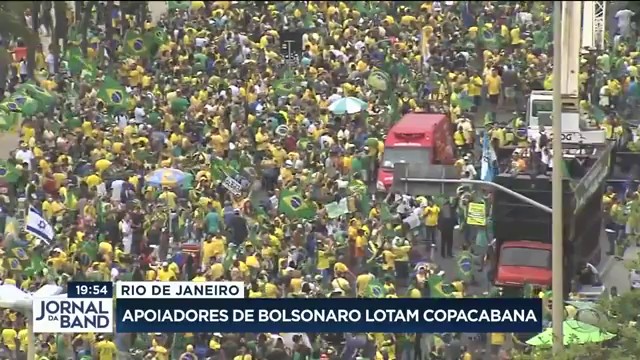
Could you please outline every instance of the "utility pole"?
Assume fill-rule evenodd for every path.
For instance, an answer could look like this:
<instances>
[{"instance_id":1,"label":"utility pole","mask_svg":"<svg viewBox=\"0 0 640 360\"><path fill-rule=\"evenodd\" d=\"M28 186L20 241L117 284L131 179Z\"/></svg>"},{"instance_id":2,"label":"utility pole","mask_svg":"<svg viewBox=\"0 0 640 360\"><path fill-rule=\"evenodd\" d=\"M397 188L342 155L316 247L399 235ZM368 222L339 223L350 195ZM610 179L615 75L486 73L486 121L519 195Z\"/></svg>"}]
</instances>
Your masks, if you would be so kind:
<instances>
[{"instance_id":1,"label":"utility pole","mask_svg":"<svg viewBox=\"0 0 640 360\"><path fill-rule=\"evenodd\" d=\"M554 355L559 354L563 349L563 327L564 315L563 282L563 239L562 208L563 186L563 158L561 134L562 130L562 84L563 80L562 73L562 56L567 56L571 54L562 54L563 41L563 8L567 2L563 1L554 1L553 22L554 45L553 50L553 112L552 125L553 129L552 146L553 153L552 158L553 169L552 174L552 313L553 351ZM570 11L568 5L565 10Z\"/></svg>"}]
</instances>

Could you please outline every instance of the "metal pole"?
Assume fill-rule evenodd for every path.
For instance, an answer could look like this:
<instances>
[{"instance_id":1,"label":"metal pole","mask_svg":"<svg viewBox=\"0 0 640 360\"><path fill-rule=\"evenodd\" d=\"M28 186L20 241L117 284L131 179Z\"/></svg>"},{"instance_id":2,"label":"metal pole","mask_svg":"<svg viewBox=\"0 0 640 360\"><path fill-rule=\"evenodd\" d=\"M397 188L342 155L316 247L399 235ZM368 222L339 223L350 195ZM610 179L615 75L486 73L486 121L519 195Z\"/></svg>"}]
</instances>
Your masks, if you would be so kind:
<instances>
[{"instance_id":1,"label":"metal pole","mask_svg":"<svg viewBox=\"0 0 640 360\"><path fill-rule=\"evenodd\" d=\"M552 146L553 153L552 158L553 169L552 174L552 293L552 319L553 341L553 353L558 355L563 349L563 332L564 310L563 287L563 227L562 208L563 186L563 157L561 136L562 130L562 96L561 92L562 76L561 71L562 41L563 1L554 1L553 24L554 45L553 52L553 120L552 127L553 131Z\"/></svg>"},{"instance_id":2,"label":"metal pole","mask_svg":"<svg viewBox=\"0 0 640 360\"><path fill-rule=\"evenodd\" d=\"M36 351L35 347L36 337L34 331L33 315L30 310L24 314L28 316L28 323L27 327L28 333L28 342L27 355L27 359L35 359L36 357Z\"/></svg>"},{"instance_id":3,"label":"metal pole","mask_svg":"<svg viewBox=\"0 0 640 360\"><path fill-rule=\"evenodd\" d=\"M530 205L548 213L552 215L552 208L529 198L508 188L496 183L481 180L461 179L440 179L418 178L412 178L406 177L399 179L407 183L411 182L430 183L444 183L467 184L473 184L491 187L506 193Z\"/></svg>"}]
</instances>

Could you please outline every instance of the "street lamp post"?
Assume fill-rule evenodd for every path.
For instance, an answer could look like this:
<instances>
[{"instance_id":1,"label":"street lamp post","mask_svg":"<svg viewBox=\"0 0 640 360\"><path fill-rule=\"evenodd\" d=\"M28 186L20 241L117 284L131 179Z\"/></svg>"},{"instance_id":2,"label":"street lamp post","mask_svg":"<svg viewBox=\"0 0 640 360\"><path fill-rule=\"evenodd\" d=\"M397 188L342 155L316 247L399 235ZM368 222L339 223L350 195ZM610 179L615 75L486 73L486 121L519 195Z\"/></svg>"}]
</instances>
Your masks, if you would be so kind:
<instances>
[{"instance_id":1,"label":"street lamp post","mask_svg":"<svg viewBox=\"0 0 640 360\"><path fill-rule=\"evenodd\" d=\"M525 196L497 183L487 181L470 179L447 179L427 178L423 178L401 177L400 180L407 182L431 183L446 184L468 184L485 186L493 188L503 192L549 214L552 214L552 208Z\"/></svg>"},{"instance_id":2,"label":"street lamp post","mask_svg":"<svg viewBox=\"0 0 640 360\"><path fill-rule=\"evenodd\" d=\"M552 127L554 136L552 138L552 163L553 167L552 176L552 295L552 319L553 341L553 353L557 354L563 350L563 324L564 320L563 277L563 220L562 216L563 188L563 158L561 134L562 130L562 96L561 92L562 78L562 39L563 1L554 1L553 22L554 45L553 50L553 110Z\"/></svg>"}]
</instances>

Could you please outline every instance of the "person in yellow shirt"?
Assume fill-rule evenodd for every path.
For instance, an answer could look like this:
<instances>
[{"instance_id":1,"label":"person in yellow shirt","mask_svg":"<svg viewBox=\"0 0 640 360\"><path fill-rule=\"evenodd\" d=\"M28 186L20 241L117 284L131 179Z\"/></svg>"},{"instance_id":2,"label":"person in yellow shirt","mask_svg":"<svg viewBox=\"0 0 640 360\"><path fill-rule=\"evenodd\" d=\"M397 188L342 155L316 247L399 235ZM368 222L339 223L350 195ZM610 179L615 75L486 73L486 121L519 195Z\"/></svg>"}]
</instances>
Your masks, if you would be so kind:
<instances>
[{"instance_id":1,"label":"person in yellow shirt","mask_svg":"<svg viewBox=\"0 0 640 360\"><path fill-rule=\"evenodd\" d=\"M12 327L10 321L6 321L3 329L1 333L0 332L0 337L3 343L11 352L15 352L17 348L18 333Z\"/></svg>"},{"instance_id":2,"label":"person in yellow shirt","mask_svg":"<svg viewBox=\"0 0 640 360\"><path fill-rule=\"evenodd\" d=\"M104 337L104 335L98 335L98 341L95 345L95 349L99 360L115 360L117 355L117 349L115 343L108 338Z\"/></svg>"},{"instance_id":3,"label":"person in yellow shirt","mask_svg":"<svg viewBox=\"0 0 640 360\"><path fill-rule=\"evenodd\" d=\"M487 88L487 93L491 104L494 110L497 108L500 99L502 84L502 79L498 73L497 69L495 68L491 70L491 73L486 76L485 81Z\"/></svg>"},{"instance_id":4,"label":"person in yellow shirt","mask_svg":"<svg viewBox=\"0 0 640 360\"><path fill-rule=\"evenodd\" d=\"M259 163L263 158L265 154L269 147L270 138L266 128L264 127L260 127L255 136L256 150L255 157L254 161Z\"/></svg>"},{"instance_id":5,"label":"person in yellow shirt","mask_svg":"<svg viewBox=\"0 0 640 360\"><path fill-rule=\"evenodd\" d=\"M165 187L162 193L162 194L159 195L158 200L162 201L171 209L175 209L177 206L177 196L170 188L166 187Z\"/></svg>"},{"instance_id":6,"label":"person in yellow shirt","mask_svg":"<svg viewBox=\"0 0 640 360\"><path fill-rule=\"evenodd\" d=\"M161 267L157 272L157 280L162 281L175 281L177 280L177 276L174 271L170 269L169 264L168 262L163 262Z\"/></svg>"},{"instance_id":7,"label":"person in yellow shirt","mask_svg":"<svg viewBox=\"0 0 640 360\"><path fill-rule=\"evenodd\" d=\"M438 230L438 220L440 212L440 207L436 204L435 204L431 198L429 198L426 205L423 210L423 214L425 222L426 230L426 240L434 244L436 243L437 234Z\"/></svg>"},{"instance_id":8,"label":"person in yellow shirt","mask_svg":"<svg viewBox=\"0 0 640 360\"><path fill-rule=\"evenodd\" d=\"M360 297L365 297L365 293L367 289L369 284L369 283L376 277L367 270L362 270L358 276L356 278L356 284L357 296Z\"/></svg>"},{"instance_id":9,"label":"person in yellow shirt","mask_svg":"<svg viewBox=\"0 0 640 360\"><path fill-rule=\"evenodd\" d=\"M392 250L392 247L390 243L385 243L384 248L382 252L382 261L383 259L382 269L388 273L389 274L393 275L395 272L395 266L396 256Z\"/></svg>"}]
</instances>

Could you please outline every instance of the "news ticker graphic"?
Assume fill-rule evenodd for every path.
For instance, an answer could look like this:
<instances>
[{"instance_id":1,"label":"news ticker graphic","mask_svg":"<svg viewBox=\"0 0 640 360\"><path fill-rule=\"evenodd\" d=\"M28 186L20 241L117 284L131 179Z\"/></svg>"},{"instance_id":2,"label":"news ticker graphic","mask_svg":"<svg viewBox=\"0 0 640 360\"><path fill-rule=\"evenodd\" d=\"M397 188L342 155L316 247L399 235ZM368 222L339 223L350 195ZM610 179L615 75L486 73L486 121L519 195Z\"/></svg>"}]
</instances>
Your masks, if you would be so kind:
<instances>
[{"instance_id":1,"label":"news ticker graphic","mask_svg":"<svg viewBox=\"0 0 640 360\"><path fill-rule=\"evenodd\" d=\"M239 301L232 299L192 299L187 302L176 299L165 299L157 297L152 299L118 299L116 306L116 331L120 333L185 332L247 332L308 332L311 328L315 332L405 332L409 333L474 332L482 333L493 332L529 332L534 333L542 331L542 299L355 299L349 298L315 299L246 299Z\"/></svg>"},{"instance_id":2,"label":"news ticker graphic","mask_svg":"<svg viewBox=\"0 0 640 360\"><path fill-rule=\"evenodd\" d=\"M141 332L246 332L248 328L253 332L305 332L312 328L314 332L523 332L540 332L542 328L542 303L540 299L358 299L346 298L324 299L245 299L243 282L119 282L115 284L94 282L96 283L69 283L68 294L54 297L35 298L33 303L34 329L36 333L67 333L80 332L111 333L114 329L120 333ZM114 300L105 296L115 294L115 309Z\"/></svg>"}]
</instances>

